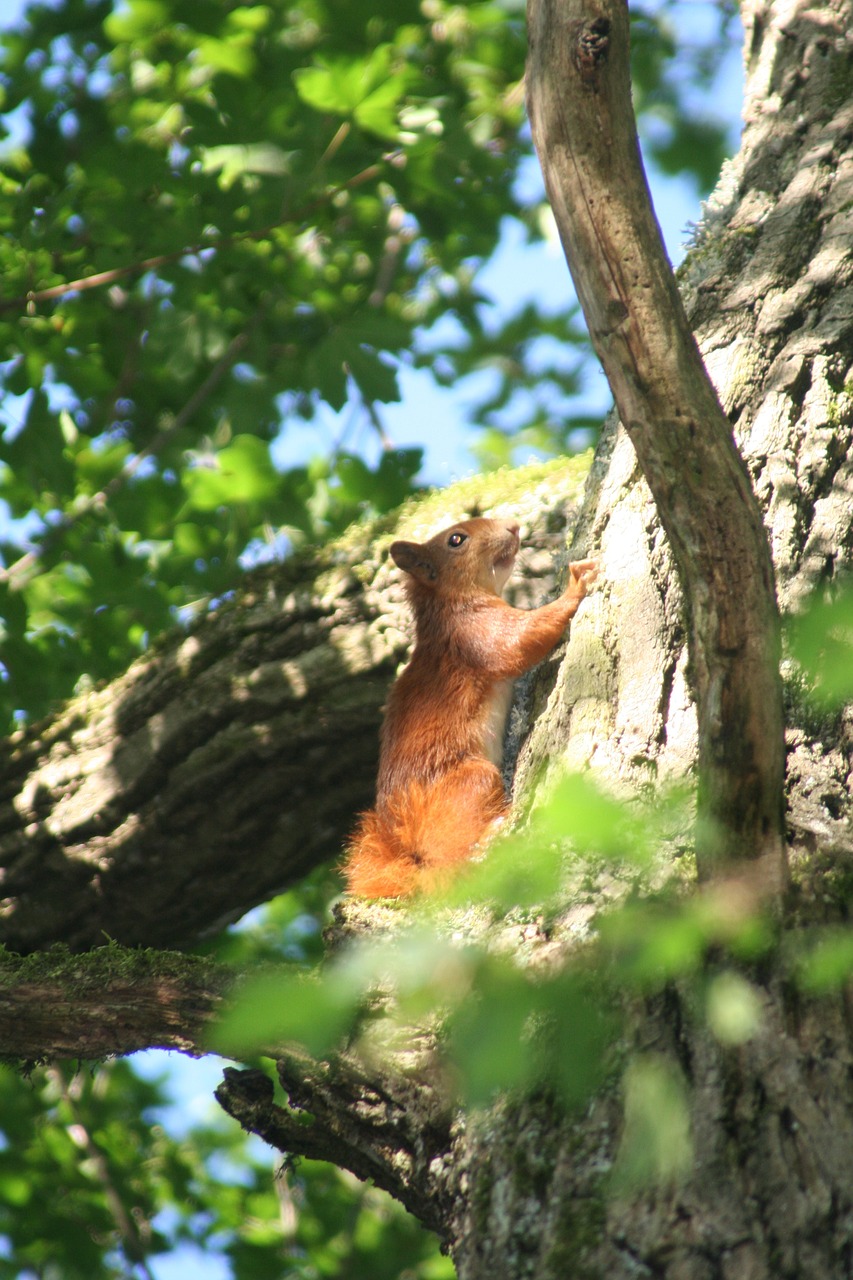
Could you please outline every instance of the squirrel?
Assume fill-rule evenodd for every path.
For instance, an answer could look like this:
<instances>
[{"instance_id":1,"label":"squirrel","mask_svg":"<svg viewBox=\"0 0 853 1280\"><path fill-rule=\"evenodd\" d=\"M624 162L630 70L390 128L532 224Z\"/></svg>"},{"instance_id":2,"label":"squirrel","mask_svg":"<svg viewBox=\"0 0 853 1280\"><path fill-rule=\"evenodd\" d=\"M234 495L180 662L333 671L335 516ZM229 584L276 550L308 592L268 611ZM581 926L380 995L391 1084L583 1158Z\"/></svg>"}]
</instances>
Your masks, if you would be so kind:
<instances>
[{"instance_id":1,"label":"squirrel","mask_svg":"<svg viewBox=\"0 0 853 1280\"><path fill-rule=\"evenodd\" d=\"M394 541L389 552L405 576L405 588L415 621L416 637L413 655L391 690L382 727L375 808L362 814L348 847L344 870L349 892L368 897L398 897L439 886L499 824L509 810L500 771L504 729L512 694L512 681L542 660L556 645L598 571L594 559L570 563L567 590L555 601L531 610L515 609L501 598L520 545L518 523L498 519L476 518L452 525L425 542Z\"/></svg>"}]
</instances>

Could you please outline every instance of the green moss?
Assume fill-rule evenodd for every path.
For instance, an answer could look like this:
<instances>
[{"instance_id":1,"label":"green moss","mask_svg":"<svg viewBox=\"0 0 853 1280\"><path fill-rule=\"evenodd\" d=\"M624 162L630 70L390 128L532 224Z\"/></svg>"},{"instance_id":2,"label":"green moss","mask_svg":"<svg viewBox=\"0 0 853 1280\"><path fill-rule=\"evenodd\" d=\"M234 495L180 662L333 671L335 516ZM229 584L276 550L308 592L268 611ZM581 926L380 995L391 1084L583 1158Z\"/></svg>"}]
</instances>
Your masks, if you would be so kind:
<instances>
[{"instance_id":1,"label":"green moss","mask_svg":"<svg viewBox=\"0 0 853 1280\"><path fill-rule=\"evenodd\" d=\"M592 459L591 450L570 458L560 458L521 467L506 468L466 478L446 488L429 490L408 500L398 510L369 523L355 523L328 547L331 552L345 552L361 546L366 542L397 535L398 530L411 523L424 524L434 519L453 519L487 512L501 505L520 502L534 490L547 486L557 489L568 488L572 496L580 496ZM447 514L455 511L455 517Z\"/></svg>"},{"instance_id":2,"label":"green moss","mask_svg":"<svg viewBox=\"0 0 853 1280\"><path fill-rule=\"evenodd\" d=\"M71 985L79 990L99 990L111 983L147 980L156 977L171 978L192 978L198 983L222 986L223 970L205 959L176 952L130 948L110 942L85 953L75 953L63 944L55 944L45 950L22 956L0 946L0 988L32 984L41 985L53 982Z\"/></svg>"},{"instance_id":3,"label":"green moss","mask_svg":"<svg viewBox=\"0 0 853 1280\"><path fill-rule=\"evenodd\" d=\"M470 1210L474 1225L474 1231L483 1238L487 1238L490 1231L494 1196L494 1168L491 1160L485 1159L478 1162L476 1177L471 1180ZM490 1143L483 1142L482 1146L489 1150Z\"/></svg>"},{"instance_id":4,"label":"green moss","mask_svg":"<svg viewBox=\"0 0 853 1280\"><path fill-rule=\"evenodd\" d=\"M814 688L799 668L786 663L782 677L786 724L791 727L802 729L808 739L815 742L834 741L838 738L843 708L828 706L815 697Z\"/></svg>"},{"instance_id":5,"label":"green moss","mask_svg":"<svg viewBox=\"0 0 853 1280\"><path fill-rule=\"evenodd\" d=\"M606 1218L606 1209L603 1195L591 1197L577 1198L564 1198L559 1208L555 1233L556 1241L543 1260L542 1277L563 1277L570 1276L575 1280L589 1280L600 1275L599 1269L593 1266L587 1267L583 1264L584 1255L594 1250L604 1233Z\"/></svg>"},{"instance_id":6,"label":"green moss","mask_svg":"<svg viewBox=\"0 0 853 1280\"><path fill-rule=\"evenodd\" d=\"M841 107L847 104L853 96L853 73L848 56L839 56L838 52L833 52L830 63L827 88L825 98L827 113L831 114Z\"/></svg>"},{"instance_id":7,"label":"green moss","mask_svg":"<svg viewBox=\"0 0 853 1280\"><path fill-rule=\"evenodd\" d=\"M790 886L788 896L789 915L799 929L813 925L831 925L849 922L853 908L853 859L847 849L827 848L811 853L806 857L792 858L790 864Z\"/></svg>"}]
</instances>

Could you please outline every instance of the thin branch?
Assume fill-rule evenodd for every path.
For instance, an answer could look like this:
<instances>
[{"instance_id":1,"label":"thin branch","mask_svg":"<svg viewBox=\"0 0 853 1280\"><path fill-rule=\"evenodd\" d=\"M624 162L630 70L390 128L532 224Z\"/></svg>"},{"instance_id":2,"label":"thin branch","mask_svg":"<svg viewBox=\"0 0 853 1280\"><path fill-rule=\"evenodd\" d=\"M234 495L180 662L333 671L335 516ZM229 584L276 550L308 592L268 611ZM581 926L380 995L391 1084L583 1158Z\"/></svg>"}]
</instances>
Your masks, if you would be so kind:
<instances>
[{"instance_id":1,"label":"thin branch","mask_svg":"<svg viewBox=\"0 0 853 1280\"><path fill-rule=\"evenodd\" d=\"M107 1155L93 1137L91 1130L63 1071L55 1066L47 1070L48 1077L53 1083L71 1115L75 1132L75 1139L79 1141L103 1193L122 1245L122 1250L133 1271L139 1268L146 1280L155 1280L146 1260L146 1249L141 1231L125 1204L112 1176Z\"/></svg>"},{"instance_id":2,"label":"thin branch","mask_svg":"<svg viewBox=\"0 0 853 1280\"><path fill-rule=\"evenodd\" d=\"M262 228L204 241L171 252L153 256L140 261L39 290L31 290L27 294L11 299L0 299L0 312L17 311L32 313L36 303L54 300L70 293L77 293L114 284L128 276L141 274L155 270L209 250L220 251L244 242L265 239L279 227L302 220L332 202L338 195L354 189L379 176L390 156L369 166L343 183L329 189L326 193L279 220Z\"/></svg>"},{"instance_id":3,"label":"thin branch","mask_svg":"<svg viewBox=\"0 0 853 1280\"><path fill-rule=\"evenodd\" d=\"M172 439L177 435L205 402L248 344L249 332L244 330L233 338L225 352L215 364L208 375L166 427L160 430L151 443L133 456L122 470L108 482L103 491L103 500L108 500L135 474L147 459L158 456Z\"/></svg>"},{"instance_id":4,"label":"thin branch","mask_svg":"<svg viewBox=\"0 0 853 1280\"><path fill-rule=\"evenodd\" d=\"M387 431L380 415L376 407L376 403L372 398L368 399L361 393L362 402L371 424L381 444L383 451L388 452L393 450L395 446Z\"/></svg>"}]
</instances>

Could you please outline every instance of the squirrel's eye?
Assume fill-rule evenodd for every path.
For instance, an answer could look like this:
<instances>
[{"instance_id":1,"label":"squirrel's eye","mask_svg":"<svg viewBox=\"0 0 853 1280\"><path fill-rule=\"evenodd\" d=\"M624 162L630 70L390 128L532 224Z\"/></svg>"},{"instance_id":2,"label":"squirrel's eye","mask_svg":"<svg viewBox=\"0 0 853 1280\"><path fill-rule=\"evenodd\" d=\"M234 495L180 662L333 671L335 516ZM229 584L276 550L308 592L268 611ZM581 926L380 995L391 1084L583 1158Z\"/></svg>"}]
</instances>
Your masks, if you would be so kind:
<instances>
[{"instance_id":1,"label":"squirrel's eye","mask_svg":"<svg viewBox=\"0 0 853 1280\"><path fill-rule=\"evenodd\" d=\"M455 548L461 546L467 539L467 535L459 532L453 532L448 539L448 545Z\"/></svg>"}]
</instances>

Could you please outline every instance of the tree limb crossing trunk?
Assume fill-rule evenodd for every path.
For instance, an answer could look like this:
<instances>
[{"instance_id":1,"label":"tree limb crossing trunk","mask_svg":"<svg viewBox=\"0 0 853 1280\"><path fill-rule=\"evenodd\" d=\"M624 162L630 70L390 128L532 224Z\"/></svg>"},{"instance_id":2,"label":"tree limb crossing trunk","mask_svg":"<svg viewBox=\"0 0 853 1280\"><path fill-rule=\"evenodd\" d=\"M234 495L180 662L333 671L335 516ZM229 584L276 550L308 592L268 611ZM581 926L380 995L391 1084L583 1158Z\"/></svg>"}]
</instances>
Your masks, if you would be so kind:
<instances>
[{"instance_id":1,"label":"tree limb crossing trunk","mask_svg":"<svg viewBox=\"0 0 853 1280\"><path fill-rule=\"evenodd\" d=\"M709 876L731 862L757 861L765 889L778 892L786 881L783 822L784 728L773 566L758 507L731 432L696 346L664 251L641 164L630 97L628 9L623 0L530 0L527 92L532 131L564 249L595 346L672 547L685 597L689 648L698 715L699 814L697 856L700 875Z\"/></svg>"}]
</instances>

